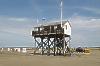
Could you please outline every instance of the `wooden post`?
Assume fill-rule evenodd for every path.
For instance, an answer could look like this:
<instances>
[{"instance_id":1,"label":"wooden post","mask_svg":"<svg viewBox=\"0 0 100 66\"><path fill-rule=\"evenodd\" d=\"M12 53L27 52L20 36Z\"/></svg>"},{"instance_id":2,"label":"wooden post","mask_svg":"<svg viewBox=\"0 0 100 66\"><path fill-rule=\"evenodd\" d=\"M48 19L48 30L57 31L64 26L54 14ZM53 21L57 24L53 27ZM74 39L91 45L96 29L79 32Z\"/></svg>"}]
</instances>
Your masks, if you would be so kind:
<instances>
[{"instance_id":1,"label":"wooden post","mask_svg":"<svg viewBox=\"0 0 100 66\"><path fill-rule=\"evenodd\" d=\"M55 41L56 38L54 38L54 57L56 54L56 42L55 44L56 39Z\"/></svg>"},{"instance_id":2,"label":"wooden post","mask_svg":"<svg viewBox=\"0 0 100 66\"><path fill-rule=\"evenodd\" d=\"M42 56L44 53L43 47L44 49L43 42L43 38L41 38L42 50Z\"/></svg>"},{"instance_id":3,"label":"wooden post","mask_svg":"<svg viewBox=\"0 0 100 66\"><path fill-rule=\"evenodd\" d=\"M49 44L50 38L49 37L47 38L48 42L48 47L47 54L49 57L50 53L50 45Z\"/></svg>"},{"instance_id":4,"label":"wooden post","mask_svg":"<svg viewBox=\"0 0 100 66\"><path fill-rule=\"evenodd\" d=\"M65 48L66 50L65 45L65 35L63 35L63 55L67 54L66 53Z\"/></svg>"},{"instance_id":5,"label":"wooden post","mask_svg":"<svg viewBox=\"0 0 100 66\"><path fill-rule=\"evenodd\" d=\"M36 38L34 36L35 42L35 48L36 46Z\"/></svg>"}]
</instances>

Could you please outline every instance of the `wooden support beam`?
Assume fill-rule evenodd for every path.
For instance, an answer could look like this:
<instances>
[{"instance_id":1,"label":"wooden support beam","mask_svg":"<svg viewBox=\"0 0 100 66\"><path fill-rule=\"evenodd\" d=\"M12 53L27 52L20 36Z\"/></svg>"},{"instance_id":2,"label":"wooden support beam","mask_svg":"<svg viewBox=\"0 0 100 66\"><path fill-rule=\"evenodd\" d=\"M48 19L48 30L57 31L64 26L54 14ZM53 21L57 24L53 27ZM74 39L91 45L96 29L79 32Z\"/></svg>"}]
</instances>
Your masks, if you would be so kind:
<instances>
[{"instance_id":1,"label":"wooden support beam","mask_svg":"<svg viewBox=\"0 0 100 66\"><path fill-rule=\"evenodd\" d=\"M66 45L70 43L70 38L71 37L67 37L63 34L59 36L58 37L58 33L56 36L52 37L48 35L49 36L46 36L44 35L39 38L40 37L36 37L34 38L35 40L35 45L38 50L41 49L41 51L40 51L43 56L45 53L49 56L53 51L53 54L54 56L59 55L66 55L66 52L70 53L69 47ZM65 38L69 38L69 39L65 39ZM38 38L41 40L36 39Z\"/></svg>"},{"instance_id":2,"label":"wooden support beam","mask_svg":"<svg viewBox=\"0 0 100 66\"><path fill-rule=\"evenodd\" d=\"M67 54L66 53L66 49L65 42L65 35L63 35L63 55Z\"/></svg>"},{"instance_id":3,"label":"wooden support beam","mask_svg":"<svg viewBox=\"0 0 100 66\"><path fill-rule=\"evenodd\" d=\"M43 47L44 49L43 42L43 38L41 38L42 50L42 56L44 53Z\"/></svg>"},{"instance_id":4,"label":"wooden support beam","mask_svg":"<svg viewBox=\"0 0 100 66\"><path fill-rule=\"evenodd\" d=\"M48 47L47 54L49 57L50 53L50 45L49 44L50 38L48 37L47 41L48 39Z\"/></svg>"},{"instance_id":5,"label":"wooden support beam","mask_svg":"<svg viewBox=\"0 0 100 66\"><path fill-rule=\"evenodd\" d=\"M54 57L56 54L56 48L55 37L54 40Z\"/></svg>"},{"instance_id":6,"label":"wooden support beam","mask_svg":"<svg viewBox=\"0 0 100 66\"><path fill-rule=\"evenodd\" d=\"M34 45L36 48L36 38L34 36L35 41L35 45Z\"/></svg>"}]
</instances>

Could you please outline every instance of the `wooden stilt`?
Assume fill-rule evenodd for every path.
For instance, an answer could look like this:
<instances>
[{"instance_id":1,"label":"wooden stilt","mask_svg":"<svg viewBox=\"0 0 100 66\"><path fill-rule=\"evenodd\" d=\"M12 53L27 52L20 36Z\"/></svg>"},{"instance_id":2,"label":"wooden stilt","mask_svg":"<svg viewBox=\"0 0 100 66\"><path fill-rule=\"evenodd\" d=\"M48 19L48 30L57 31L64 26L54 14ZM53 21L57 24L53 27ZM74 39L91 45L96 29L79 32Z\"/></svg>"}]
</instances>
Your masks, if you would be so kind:
<instances>
[{"instance_id":1,"label":"wooden stilt","mask_svg":"<svg viewBox=\"0 0 100 66\"><path fill-rule=\"evenodd\" d=\"M54 38L54 57L56 54L56 44L55 39L57 38Z\"/></svg>"},{"instance_id":2,"label":"wooden stilt","mask_svg":"<svg viewBox=\"0 0 100 66\"><path fill-rule=\"evenodd\" d=\"M42 50L42 56L44 53L43 47L44 49L43 44L43 38L41 38Z\"/></svg>"},{"instance_id":3,"label":"wooden stilt","mask_svg":"<svg viewBox=\"0 0 100 66\"><path fill-rule=\"evenodd\" d=\"M48 45L47 50L48 48L47 52L48 57L50 54L50 50L49 39L50 41L49 36L47 40L48 40Z\"/></svg>"}]
</instances>

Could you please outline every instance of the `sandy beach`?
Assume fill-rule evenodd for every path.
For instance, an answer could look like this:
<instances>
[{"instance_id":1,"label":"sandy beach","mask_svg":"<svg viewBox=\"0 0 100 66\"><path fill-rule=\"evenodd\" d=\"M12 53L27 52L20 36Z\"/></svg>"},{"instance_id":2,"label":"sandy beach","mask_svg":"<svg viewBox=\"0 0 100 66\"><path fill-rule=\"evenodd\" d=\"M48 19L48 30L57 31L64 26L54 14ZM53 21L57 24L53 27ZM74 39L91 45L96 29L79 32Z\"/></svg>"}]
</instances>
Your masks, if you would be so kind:
<instances>
[{"instance_id":1,"label":"sandy beach","mask_svg":"<svg viewBox=\"0 0 100 66\"><path fill-rule=\"evenodd\" d=\"M15 54L10 54L4 53L6 54L1 53L0 56L0 66L99 66L100 64L100 50L91 50L91 54L85 55L73 55L69 57L70 56L64 56L66 57L62 56L53 56L39 55L27 55L23 54L25 55Z\"/></svg>"}]
</instances>

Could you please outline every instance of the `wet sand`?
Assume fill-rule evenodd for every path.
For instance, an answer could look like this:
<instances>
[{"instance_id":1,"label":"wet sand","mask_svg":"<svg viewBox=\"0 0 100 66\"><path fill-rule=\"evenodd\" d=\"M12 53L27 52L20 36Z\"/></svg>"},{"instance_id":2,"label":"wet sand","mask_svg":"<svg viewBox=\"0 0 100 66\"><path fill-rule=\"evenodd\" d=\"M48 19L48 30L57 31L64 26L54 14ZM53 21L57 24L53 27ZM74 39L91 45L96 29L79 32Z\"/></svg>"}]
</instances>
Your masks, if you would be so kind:
<instances>
[{"instance_id":1,"label":"wet sand","mask_svg":"<svg viewBox=\"0 0 100 66\"><path fill-rule=\"evenodd\" d=\"M0 66L100 66L100 50L91 50L91 54L87 55L73 55L69 57L70 56L64 56L66 57L62 56L48 56L42 55L44 56L40 55L30 55L32 56L26 55L21 55L19 54L15 55L17 54L13 55L9 54L5 53L7 54L0 53Z\"/></svg>"}]
</instances>

